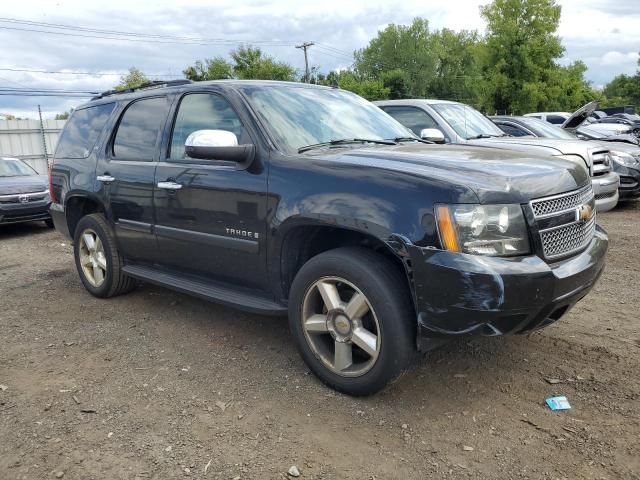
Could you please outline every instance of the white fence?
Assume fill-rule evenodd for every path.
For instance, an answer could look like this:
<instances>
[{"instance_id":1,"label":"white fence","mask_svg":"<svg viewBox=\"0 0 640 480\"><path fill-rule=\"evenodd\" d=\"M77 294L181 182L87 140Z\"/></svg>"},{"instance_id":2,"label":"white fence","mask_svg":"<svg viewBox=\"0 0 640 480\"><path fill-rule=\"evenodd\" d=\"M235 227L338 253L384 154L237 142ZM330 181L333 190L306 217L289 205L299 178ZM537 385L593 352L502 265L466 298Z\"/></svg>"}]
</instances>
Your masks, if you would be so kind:
<instances>
[{"instance_id":1,"label":"white fence","mask_svg":"<svg viewBox=\"0 0 640 480\"><path fill-rule=\"evenodd\" d=\"M53 156L59 135L65 123L65 120L43 120L44 132L38 120L0 120L0 156L10 156L20 158L30 165L41 174L47 174L47 163L45 155L45 146L49 159Z\"/></svg>"}]
</instances>

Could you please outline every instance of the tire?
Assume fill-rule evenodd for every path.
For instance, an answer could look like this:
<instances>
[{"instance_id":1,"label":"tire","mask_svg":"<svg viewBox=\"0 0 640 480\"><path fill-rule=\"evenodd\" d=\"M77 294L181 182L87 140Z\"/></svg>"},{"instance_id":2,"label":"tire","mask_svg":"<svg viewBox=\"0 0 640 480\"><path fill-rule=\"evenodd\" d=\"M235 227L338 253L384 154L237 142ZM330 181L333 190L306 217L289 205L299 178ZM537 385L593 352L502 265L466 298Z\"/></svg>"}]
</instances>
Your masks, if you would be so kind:
<instances>
[{"instance_id":1,"label":"tire","mask_svg":"<svg viewBox=\"0 0 640 480\"><path fill-rule=\"evenodd\" d=\"M126 293L134 289L137 283L135 279L127 276L122 272L123 259L118 251L116 241L112 231L102 214L91 214L84 217L79 221L75 231L74 240L74 256L77 270L84 287L93 295L100 298L107 298ZM93 251L93 264L91 260L91 253L89 235L93 240L95 247ZM96 264L102 272L102 277L96 273ZM101 245L102 255L99 251Z\"/></svg>"},{"instance_id":2,"label":"tire","mask_svg":"<svg viewBox=\"0 0 640 480\"><path fill-rule=\"evenodd\" d=\"M333 389L354 396L370 395L379 391L403 372L415 356L415 313L406 280L395 264L384 256L363 248L345 247L325 252L314 257L303 265L293 281L289 299L289 321L291 331L303 360L321 381Z\"/></svg>"},{"instance_id":3,"label":"tire","mask_svg":"<svg viewBox=\"0 0 640 480\"><path fill-rule=\"evenodd\" d=\"M47 227L50 228L55 228L55 226L52 219L50 218L44 221Z\"/></svg>"}]
</instances>

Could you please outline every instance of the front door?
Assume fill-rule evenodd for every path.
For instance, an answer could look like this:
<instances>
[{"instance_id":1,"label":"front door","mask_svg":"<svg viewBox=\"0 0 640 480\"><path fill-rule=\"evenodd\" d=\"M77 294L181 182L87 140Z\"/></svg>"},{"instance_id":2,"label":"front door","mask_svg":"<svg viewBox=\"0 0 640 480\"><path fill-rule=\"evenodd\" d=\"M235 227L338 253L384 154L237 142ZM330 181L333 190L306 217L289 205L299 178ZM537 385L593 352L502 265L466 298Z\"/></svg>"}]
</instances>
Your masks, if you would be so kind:
<instances>
[{"instance_id":1,"label":"front door","mask_svg":"<svg viewBox=\"0 0 640 480\"><path fill-rule=\"evenodd\" d=\"M161 136L169 111L169 100L163 96L140 99L128 105L120 117L115 133L110 142L105 160L98 163L96 174L98 181L103 182L111 216L115 224L115 232L120 250L125 257L140 262L155 262L158 258L158 250L155 236L153 232L154 216L153 206L154 176L158 158Z\"/></svg>"},{"instance_id":2,"label":"front door","mask_svg":"<svg viewBox=\"0 0 640 480\"><path fill-rule=\"evenodd\" d=\"M198 130L209 129L227 130L235 134L239 144L254 143L237 111L223 94L215 92L185 94L180 99L174 115L174 121L164 159L159 162L155 175L156 187L154 198L156 213L156 233L163 261L173 269L244 287L262 289L266 287L266 208L267 174L264 168L241 168L236 162L190 159L185 153L185 141L190 134ZM261 162L258 152L256 162Z\"/></svg>"}]
</instances>

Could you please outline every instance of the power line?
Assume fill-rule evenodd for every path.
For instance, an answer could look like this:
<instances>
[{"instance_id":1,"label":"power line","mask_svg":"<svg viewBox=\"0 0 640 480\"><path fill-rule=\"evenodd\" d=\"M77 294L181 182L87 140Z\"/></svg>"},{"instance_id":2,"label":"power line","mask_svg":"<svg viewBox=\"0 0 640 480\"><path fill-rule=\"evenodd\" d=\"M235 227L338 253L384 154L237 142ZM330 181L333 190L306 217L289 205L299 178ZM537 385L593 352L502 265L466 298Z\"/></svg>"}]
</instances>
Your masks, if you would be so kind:
<instances>
[{"instance_id":1,"label":"power line","mask_svg":"<svg viewBox=\"0 0 640 480\"><path fill-rule=\"evenodd\" d=\"M100 31L90 31L93 29L77 30L76 28L67 26L52 26L55 24L45 24L43 28L53 28L72 31L59 31L43 30L40 28L25 28L0 25L0 29L18 31L32 32L55 35L108 40L136 42L141 43L151 43L172 44L206 46L207 45L231 45L252 44L268 46L291 46L295 43L282 41L268 40L244 40L212 39L197 37L176 37L161 35L139 34L135 33ZM0 22L11 23L29 26L40 26L35 22L20 21L13 19L0 19ZM89 35L82 33L77 33L77 31L85 31L88 33L97 33L94 35Z\"/></svg>"},{"instance_id":2,"label":"power line","mask_svg":"<svg viewBox=\"0 0 640 480\"><path fill-rule=\"evenodd\" d=\"M42 70L40 69L30 69L18 68L0 67L0 71L2 71L32 73L54 74L75 75L102 76L110 76L127 75L129 71L103 72L77 71ZM145 75L151 77L174 78L182 78L184 75L174 74L157 74L145 73Z\"/></svg>"}]
</instances>

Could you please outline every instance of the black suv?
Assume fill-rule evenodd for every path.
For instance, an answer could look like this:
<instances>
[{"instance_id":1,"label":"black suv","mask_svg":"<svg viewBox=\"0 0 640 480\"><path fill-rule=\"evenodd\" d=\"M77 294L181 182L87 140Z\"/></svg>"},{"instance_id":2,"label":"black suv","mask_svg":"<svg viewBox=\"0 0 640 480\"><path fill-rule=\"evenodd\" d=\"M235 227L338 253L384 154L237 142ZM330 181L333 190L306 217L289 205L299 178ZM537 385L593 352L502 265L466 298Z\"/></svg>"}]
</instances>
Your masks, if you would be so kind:
<instances>
[{"instance_id":1,"label":"black suv","mask_svg":"<svg viewBox=\"0 0 640 480\"><path fill-rule=\"evenodd\" d=\"M246 81L220 81L152 86L122 93L107 92L75 110L62 133L51 171L52 215L58 230L73 238L77 270L86 289L97 297L109 297L132 290L139 279L254 312L288 316L293 337L307 365L329 386L354 395L370 394L380 389L407 367L415 352L448 337L525 333L552 323L589 292L602 271L608 238L595 221L593 190L586 170L571 162L482 147L427 144L374 105L353 94L338 89L294 83Z\"/></svg>"}]
</instances>

